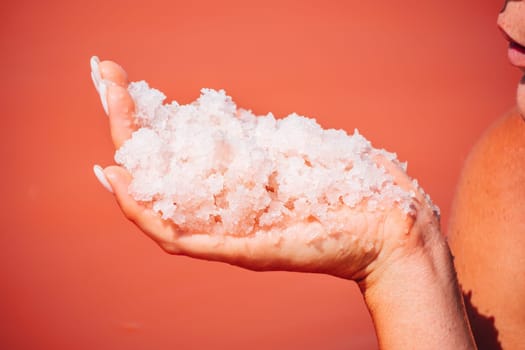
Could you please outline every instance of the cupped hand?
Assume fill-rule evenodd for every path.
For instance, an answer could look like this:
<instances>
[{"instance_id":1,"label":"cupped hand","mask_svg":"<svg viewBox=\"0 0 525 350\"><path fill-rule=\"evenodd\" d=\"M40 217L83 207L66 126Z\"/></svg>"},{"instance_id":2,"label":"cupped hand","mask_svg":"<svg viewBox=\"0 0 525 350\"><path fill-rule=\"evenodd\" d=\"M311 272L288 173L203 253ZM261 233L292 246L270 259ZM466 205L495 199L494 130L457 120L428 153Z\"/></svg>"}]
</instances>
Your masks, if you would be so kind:
<instances>
[{"instance_id":1,"label":"cupped hand","mask_svg":"<svg viewBox=\"0 0 525 350\"><path fill-rule=\"evenodd\" d=\"M439 224L431 204L419 188L397 165L386 159L376 159L395 179L399 186L415 193L410 213L395 205L385 209L369 210L365 202L352 208L344 207L332 213L332 219L344 228L336 233L328 231L319 221L304 219L290 220L287 224L258 230L248 235L223 235L185 232L171 221L164 220L148 206L134 200L127 190L132 177L123 167L113 166L96 170L101 181L108 181L107 186L112 190L124 215L168 253L224 262L253 270L280 270L324 273L359 281L367 278L374 270L379 270L393 260L415 253L421 248L437 239L435 232ZM112 140L116 149L120 148L137 128L133 121L134 103L127 90L128 80L125 71L116 63L109 61L100 62L94 57L91 62L93 81L100 95L105 110L108 115Z\"/></svg>"}]
</instances>

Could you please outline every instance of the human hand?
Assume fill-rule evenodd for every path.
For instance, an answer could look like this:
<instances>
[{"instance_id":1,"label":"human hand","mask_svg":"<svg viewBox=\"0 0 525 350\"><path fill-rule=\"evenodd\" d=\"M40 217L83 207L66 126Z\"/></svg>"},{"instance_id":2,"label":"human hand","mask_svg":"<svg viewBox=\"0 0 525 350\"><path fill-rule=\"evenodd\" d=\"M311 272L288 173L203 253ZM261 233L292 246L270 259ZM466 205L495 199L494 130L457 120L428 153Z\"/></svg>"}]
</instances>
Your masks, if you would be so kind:
<instances>
[{"instance_id":1,"label":"human hand","mask_svg":"<svg viewBox=\"0 0 525 350\"><path fill-rule=\"evenodd\" d=\"M123 167L111 166L104 169L96 168L95 172L101 181L107 181L107 187L112 190L125 216L134 223L168 253L224 262L253 270L282 270L325 273L359 281L365 280L375 271L395 260L411 254L438 239L436 234L438 223L431 204L419 188L398 165L385 158L380 157L376 159L405 191L414 193L409 214L398 205L370 211L364 201L352 208L344 206L330 213L330 220L341 228L336 232L329 230L319 221L307 219L290 219L286 224L260 228L248 235L219 235L208 232L191 232L185 231L170 221L164 220L151 208L134 200L128 192L131 176ZM109 117L111 136L116 149L120 148L138 127L133 123L134 103L127 89L128 83L125 71L115 63L108 61L101 62L92 58L92 71L93 79Z\"/></svg>"}]
</instances>

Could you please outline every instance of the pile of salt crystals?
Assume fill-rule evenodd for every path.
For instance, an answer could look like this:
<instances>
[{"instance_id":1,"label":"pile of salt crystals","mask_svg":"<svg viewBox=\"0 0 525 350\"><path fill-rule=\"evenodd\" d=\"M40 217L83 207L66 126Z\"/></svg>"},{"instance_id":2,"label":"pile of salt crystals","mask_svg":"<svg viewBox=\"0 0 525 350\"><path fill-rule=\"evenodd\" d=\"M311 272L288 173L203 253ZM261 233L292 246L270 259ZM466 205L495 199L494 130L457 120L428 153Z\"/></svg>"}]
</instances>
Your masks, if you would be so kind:
<instances>
[{"instance_id":1,"label":"pile of salt crystals","mask_svg":"<svg viewBox=\"0 0 525 350\"><path fill-rule=\"evenodd\" d=\"M379 155L406 169L406 165L398 162L395 154L373 148L370 143L356 131L350 136L341 130L323 130L315 120L292 114L283 119L275 119L272 114L257 117L247 110L238 109L230 97L222 90L201 89L201 97L189 105L163 104L166 96L142 81L129 84L129 91L135 103L135 121L139 127L117 152L114 159L131 173L133 178L129 190L136 200L146 202L165 219L171 220L185 231L243 235L294 220L317 220L330 231L333 220L329 215L342 206L355 207L359 205L371 211L399 204L408 214L414 193L406 192L395 184L393 177L374 161Z\"/></svg>"}]
</instances>

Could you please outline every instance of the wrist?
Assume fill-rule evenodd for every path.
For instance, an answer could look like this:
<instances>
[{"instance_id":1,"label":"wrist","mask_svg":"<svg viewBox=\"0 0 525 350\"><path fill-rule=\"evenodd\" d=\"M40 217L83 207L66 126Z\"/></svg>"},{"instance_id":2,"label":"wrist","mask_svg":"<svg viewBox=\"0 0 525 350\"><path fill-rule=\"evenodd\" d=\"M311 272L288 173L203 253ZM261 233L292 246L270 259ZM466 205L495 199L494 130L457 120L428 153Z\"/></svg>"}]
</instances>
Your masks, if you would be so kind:
<instances>
[{"instance_id":1,"label":"wrist","mask_svg":"<svg viewBox=\"0 0 525 350\"><path fill-rule=\"evenodd\" d=\"M440 232L438 220L431 214L418 213L417 218L408 218L405 231L384 238L384 243L380 252L358 283L363 294L386 286L390 280L411 283L414 277L420 274L437 278L446 276L455 279L455 273L453 269L452 259L448 245ZM393 224L387 220L385 226ZM396 223L392 226L403 226Z\"/></svg>"},{"instance_id":2,"label":"wrist","mask_svg":"<svg viewBox=\"0 0 525 350\"><path fill-rule=\"evenodd\" d=\"M461 294L458 286L449 248L436 225L426 223L414 227L409 234L416 235L414 244L402 245L390 252L382 261L378 261L376 267L365 278L358 282L368 308L372 316L381 348L396 349L417 348L434 349L476 349L468 324Z\"/></svg>"}]
</instances>

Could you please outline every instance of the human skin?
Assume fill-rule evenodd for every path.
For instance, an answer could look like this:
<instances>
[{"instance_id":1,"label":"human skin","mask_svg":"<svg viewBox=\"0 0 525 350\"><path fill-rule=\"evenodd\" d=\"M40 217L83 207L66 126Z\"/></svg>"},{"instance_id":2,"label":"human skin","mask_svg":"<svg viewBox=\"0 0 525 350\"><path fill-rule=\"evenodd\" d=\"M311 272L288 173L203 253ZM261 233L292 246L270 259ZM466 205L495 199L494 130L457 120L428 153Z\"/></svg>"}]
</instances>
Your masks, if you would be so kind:
<instances>
[{"instance_id":1,"label":"human skin","mask_svg":"<svg viewBox=\"0 0 525 350\"><path fill-rule=\"evenodd\" d=\"M473 148L464 166L457 189L450 222L448 236L460 283L464 293L473 332L480 349L525 349L525 165L525 77L518 83L517 96L517 107L497 121L488 129ZM525 55L519 56L511 50L518 50L525 45L525 1L507 1L498 18L498 25L510 43L509 61L525 72Z\"/></svg>"},{"instance_id":2,"label":"human skin","mask_svg":"<svg viewBox=\"0 0 525 350\"><path fill-rule=\"evenodd\" d=\"M124 214L168 253L224 262L257 271L279 270L323 273L358 282L375 324L380 347L384 349L474 349L475 345L468 324L449 249L439 231L439 222L430 203L404 172L396 165L385 159L377 159L402 187L417 194L412 203L413 211L409 214L395 206L384 210L368 211L365 202L355 208L344 207L333 214L333 219L345 228L337 235L326 232L320 223L304 220L289 222L286 227L275 227L246 236L198 234L184 232L146 206L133 200L127 191L131 177L122 167L114 166L96 170L97 176L114 195ZM107 110L113 143L117 149L128 139L136 128L133 122L134 104L127 90L128 81L125 71L114 62L92 59L92 68L95 85ZM316 237L314 245L311 237Z\"/></svg>"}]
</instances>

